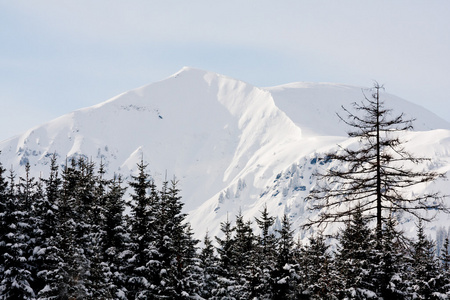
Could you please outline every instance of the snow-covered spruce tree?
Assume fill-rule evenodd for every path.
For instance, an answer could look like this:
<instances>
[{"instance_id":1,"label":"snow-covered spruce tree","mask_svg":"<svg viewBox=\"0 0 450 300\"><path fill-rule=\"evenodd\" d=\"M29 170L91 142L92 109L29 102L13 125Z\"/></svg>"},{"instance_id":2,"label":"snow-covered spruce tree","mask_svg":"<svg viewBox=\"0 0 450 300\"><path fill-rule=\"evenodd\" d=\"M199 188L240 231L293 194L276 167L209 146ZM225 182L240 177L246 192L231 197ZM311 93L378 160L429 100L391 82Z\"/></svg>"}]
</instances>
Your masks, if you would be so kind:
<instances>
[{"instance_id":1,"label":"snow-covered spruce tree","mask_svg":"<svg viewBox=\"0 0 450 300\"><path fill-rule=\"evenodd\" d=\"M377 299L376 287L373 281L374 267L374 263L376 259L376 250L375 252L376 240L374 235L368 224L368 219L363 216L362 211L358 205L350 220L345 223L345 228L340 232L338 240L339 242L338 250L335 256L336 262L336 267L339 271L343 288L343 295L351 299Z\"/></svg>"},{"instance_id":2,"label":"snow-covered spruce tree","mask_svg":"<svg viewBox=\"0 0 450 300\"><path fill-rule=\"evenodd\" d=\"M105 233L104 240L102 244L103 248L101 253L104 253L104 261L108 266L110 274L106 275L111 278L110 286L111 294L115 296L116 299L125 299L127 277L125 273L125 268L126 264L125 259L127 256L127 247L130 238L128 233L124 216L125 204L123 197L125 190L121 185L121 176L115 177L109 184L109 190L107 191L104 206L104 226L103 230Z\"/></svg>"},{"instance_id":3,"label":"snow-covered spruce tree","mask_svg":"<svg viewBox=\"0 0 450 300\"><path fill-rule=\"evenodd\" d=\"M113 280L113 274L108 260L107 262L105 251L107 240L106 214L107 190L110 180L104 179L105 167L102 161L96 175L92 172L86 172L87 175L82 182L82 186L84 190L88 190L84 184L91 183L93 186L89 191L85 198L90 199L89 208L85 217L89 231L88 236L90 241L88 245L89 263L89 271L86 282L86 287L90 296L95 299L117 299L118 292Z\"/></svg>"},{"instance_id":4,"label":"snow-covered spruce tree","mask_svg":"<svg viewBox=\"0 0 450 300\"><path fill-rule=\"evenodd\" d=\"M258 266L256 266L255 255L256 246L255 242L256 238L253 233L250 222L245 222L242 214L240 211L236 218L234 229L235 235L233 239L231 259L231 269L232 277L236 282L232 296L243 299L253 299L256 295L256 287L259 285L257 279L257 270Z\"/></svg>"},{"instance_id":5,"label":"snow-covered spruce tree","mask_svg":"<svg viewBox=\"0 0 450 300\"><path fill-rule=\"evenodd\" d=\"M397 230L397 221L393 218L389 218L383 227L383 236L381 242L377 241L375 248L376 258L373 264L374 268L374 275L373 277L377 294L384 299L407 299L406 292L409 283L407 274L409 273L409 262L408 248L405 244L406 240L402 232Z\"/></svg>"},{"instance_id":6,"label":"snow-covered spruce tree","mask_svg":"<svg viewBox=\"0 0 450 300\"><path fill-rule=\"evenodd\" d=\"M204 238L204 245L201 251L199 256L200 262L200 267L202 274L201 286L199 288L199 294L201 298L208 299L212 299L214 295L219 287L219 284L217 280L219 273L218 259L215 255L214 250L215 249L211 240L207 232Z\"/></svg>"},{"instance_id":7,"label":"snow-covered spruce tree","mask_svg":"<svg viewBox=\"0 0 450 300\"><path fill-rule=\"evenodd\" d=\"M30 194L23 194L16 185L14 172L11 169L9 187L6 194L5 211L4 210L3 220L6 232L2 239L3 248L2 251L3 263L2 267L3 271L0 278L0 299L31 299L35 297L31 284L33 279L29 259L30 247L30 234L29 213L26 207L27 198Z\"/></svg>"},{"instance_id":8,"label":"snow-covered spruce tree","mask_svg":"<svg viewBox=\"0 0 450 300\"><path fill-rule=\"evenodd\" d=\"M40 275L45 258L44 252L46 247L45 237L49 235L49 231L44 231L43 220L43 209L46 209L46 199L42 179L35 180L35 178L30 176L30 168L29 164L26 164L25 169L25 177L20 177L18 188L18 194L23 204L23 210L27 214L23 216L29 221L25 222L29 224L26 234L28 237L28 253L27 255L32 274L32 279L31 286L36 295L44 286L46 282Z\"/></svg>"},{"instance_id":9,"label":"snow-covered spruce tree","mask_svg":"<svg viewBox=\"0 0 450 300\"><path fill-rule=\"evenodd\" d=\"M154 243L156 239L156 219L155 210L152 206L151 199L147 191L152 187L152 182L149 175L146 171L147 165L142 161L137 165L138 169L138 174L132 177L132 181L128 184L133 190L132 195L130 225L131 225L130 242L128 246L129 253L127 258L126 273L129 279L126 287L127 291L127 297L130 299L139 299L152 298L150 289L155 280L152 276L156 266L152 266L149 270L148 261L157 261L154 256L157 255Z\"/></svg>"},{"instance_id":10,"label":"snow-covered spruce tree","mask_svg":"<svg viewBox=\"0 0 450 300\"><path fill-rule=\"evenodd\" d=\"M223 237L224 238L215 237L218 245L216 249L218 254L219 263L218 264L218 282L219 286L216 291L213 290L214 299L220 299L229 300L234 299L230 295L236 284L231 271L232 265L232 250L234 242L233 236L234 228L229 220L227 215L227 221L221 222L220 227Z\"/></svg>"},{"instance_id":11,"label":"snow-covered spruce tree","mask_svg":"<svg viewBox=\"0 0 450 300\"><path fill-rule=\"evenodd\" d=\"M178 261L178 275L180 279L179 289L181 292L179 298L185 299L198 298L200 292L202 277L201 261L199 257L197 245L200 241L193 237L194 233L190 225L188 224L184 231L185 235L180 244L180 250L181 257Z\"/></svg>"},{"instance_id":12,"label":"snow-covered spruce tree","mask_svg":"<svg viewBox=\"0 0 450 300\"><path fill-rule=\"evenodd\" d=\"M117 290L113 284L113 280L110 265L104 261L104 254L102 251L103 247L102 242L103 244L102 233L92 235L91 243L89 247L92 252L89 260L90 264L89 267L88 279L86 283L86 287L88 295L94 299L118 299L117 294L118 294Z\"/></svg>"},{"instance_id":13,"label":"snow-covered spruce tree","mask_svg":"<svg viewBox=\"0 0 450 300\"><path fill-rule=\"evenodd\" d=\"M97 177L95 174L95 164L81 156L76 163L76 172L74 197L75 203L74 209L75 237L76 243L75 247L76 261L76 270L77 274L76 281L74 288L74 294L80 297L92 297L96 287L100 286L103 279L98 276L100 260L102 260L101 255L95 248L100 249L101 239L101 233L97 231L101 228L95 223L101 223L101 215L95 215L95 211L98 211L98 205L96 205L96 199L97 195L96 186Z\"/></svg>"},{"instance_id":14,"label":"snow-covered spruce tree","mask_svg":"<svg viewBox=\"0 0 450 300\"><path fill-rule=\"evenodd\" d=\"M25 166L25 176L19 178L18 189L17 195L19 199L19 204L21 207L22 213L23 233L26 237L27 241L27 254L26 254L32 275L32 280L34 283L36 276L36 263L34 260L34 253L37 249L36 240L39 234L39 230L37 226L37 219L34 213L34 205L43 198L42 184L33 177L31 176L29 162ZM31 282L31 285L33 289L33 283Z\"/></svg>"},{"instance_id":15,"label":"snow-covered spruce tree","mask_svg":"<svg viewBox=\"0 0 450 300\"><path fill-rule=\"evenodd\" d=\"M441 262L441 266L443 271L447 273L450 272L450 244L448 235L445 239L443 246L443 247L441 250L441 257L440 255Z\"/></svg>"},{"instance_id":16,"label":"snow-covered spruce tree","mask_svg":"<svg viewBox=\"0 0 450 300\"><path fill-rule=\"evenodd\" d=\"M429 161L425 158L416 157L404 149L405 142L401 139L401 133L412 129L412 120L405 119L403 114L392 116L392 110L385 108L380 91L384 88L375 82L371 98L364 96L365 100L360 103L353 103L355 114L343 107L347 119L338 115L341 120L350 126L349 137L357 139L358 146L354 148L342 148L337 152L325 154L326 159L340 164L340 168L330 168L316 173L316 185L312 190L306 200L311 202L311 210L321 211L317 218L308 220L306 227L316 224L324 224L345 221L359 206L365 216L376 220L377 238L381 240L382 230L382 224L392 213L401 212L410 214L424 220L429 220L422 212L430 209L448 211L443 202L442 198L438 192L419 194L410 194L406 192L410 187L420 184L431 182L444 175L436 172L419 170L413 166Z\"/></svg>"},{"instance_id":17,"label":"snow-covered spruce tree","mask_svg":"<svg viewBox=\"0 0 450 300\"><path fill-rule=\"evenodd\" d=\"M41 299L52 299L53 297L65 299L76 298L84 298L89 296L86 279L89 273L89 261L85 254L85 248L88 242L82 230L86 224L81 211L87 211L87 207L81 207L79 191L80 187L79 183L80 177L80 165L73 159L69 166L66 160L66 165L62 173L62 184L60 189L57 214L57 222L54 232L54 236L50 239L49 247L53 250L49 254L55 268L48 270L46 275L47 285L39 293Z\"/></svg>"},{"instance_id":18,"label":"snow-covered spruce tree","mask_svg":"<svg viewBox=\"0 0 450 300\"><path fill-rule=\"evenodd\" d=\"M5 259L4 255L6 251L6 244L7 234L9 230L8 227L8 218L9 216L7 208L8 198L8 183L5 174L5 170L0 162L0 274L3 274L4 274L4 259ZM0 275L0 282L2 277L1 275Z\"/></svg>"},{"instance_id":19,"label":"snow-covered spruce tree","mask_svg":"<svg viewBox=\"0 0 450 300\"><path fill-rule=\"evenodd\" d=\"M417 226L417 237L416 241L413 241L411 246L412 256L412 267L410 271L411 278L411 285L409 291L413 299L431 299L432 294L438 291L441 287L437 285L441 282L436 280L439 275L439 271L437 258L435 256L435 246L433 241L426 237L422 220L419 219Z\"/></svg>"},{"instance_id":20,"label":"snow-covered spruce tree","mask_svg":"<svg viewBox=\"0 0 450 300\"><path fill-rule=\"evenodd\" d=\"M196 256L196 246L198 240L193 239L191 230L189 224L185 223L186 214L182 212L183 203L181 201L180 191L177 186L178 182L174 178L169 184L164 183L160 194L160 202L158 216L158 232L156 238L157 251L160 262L159 268L155 266L159 273L159 277L155 288L156 298L181 299L198 296L198 286L201 275L199 271L199 262Z\"/></svg>"},{"instance_id":21,"label":"snow-covered spruce tree","mask_svg":"<svg viewBox=\"0 0 450 300\"><path fill-rule=\"evenodd\" d=\"M296 290L295 281L291 279L295 271L293 253L293 248L294 244L293 237L293 232L289 218L285 213L281 223L281 228L277 231L277 242L276 249L277 253L275 261L276 262L275 269L273 273L273 287L274 299L295 299Z\"/></svg>"},{"instance_id":22,"label":"snow-covered spruce tree","mask_svg":"<svg viewBox=\"0 0 450 300\"><path fill-rule=\"evenodd\" d=\"M261 299L269 299L273 298L273 289L272 291L273 283L272 276L275 269L276 255L276 238L274 232L270 232L275 221L275 217L269 215L266 204L259 218L255 218L257 224L261 231L260 235L257 238L257 245L255 253L255 263L257 267L257 286L255 287L257 294L259 294Z\"/></svg>"},{"instance_id":23,"label":"snow-covered spruce tree","mask_svg":"<svg viewBox=\"0 0 450 300\"><path fill-rule=\"evenodd\" d=\"M70 166L66 166L62 173L63 181L58 176L58 168L55 155L52 159L50 175L48 179L43 180L45 184L45 199L36 201L33 207L39 234L36 238L37 244L34 253L34 263L38 268L38 279L45 285L37 290L37 299L63 299L73 297L87 297L99 299L124 299L125 297L113 280L117 274L112 274L110 262L106 259L107 240L105 227L113 224L108 222L108 208L107 203L112 197L119 203L124 211L122 199L118 199L123 195L123 190L113 197L113 193L106 195L106 189L101 185L106 185L109 181L102 179L101 167L98 176L94 176L94 165L81 160L77 162L73 160ZM111 231L118 230L114 226Z\"/></svg>"},{"instance_id":24,"label":"snow-covered spruce tree","mask_svg":"<svg viewBox=\"0 0 450 300\"><path fill-rule=\"evenodd\" d=\"M262 212L261 210L261 214L260 218L254 218L257 224L261 231L260 235L257 239L260 251L268 261L273 261L275 256L276 235L271 231L273 226L275 222L275 217L271 216L270 217L266 204Z\"/></svg>"},{"instance_id":25,"label":"snow-covered spruce tree","mask_svg":"<svg viewBox=\"0 0 450 300\"><path fill-rule=\"evenodd\" d=\"M58 176L58 170L55 155L52 160L50 178L44 181L46 185L45 194L47 200L43 202L40 210L43 232L53 230L45 239L45 247L40 249L39 253L43 261L43 265L38 275L45 280L45 286L38 291L38 299L81 298L103 296L106 285L100 286L104 279L100 274L102 256L100 235L95 233L99 231L96 220L95 200L97 196L95 189L96 185L96 177L94 173L94 164L82 158L78 160L72 159L69 166L66 159L66 165L62 173L62 181Z\"/></svg>"},{"instance_id":26,"label":"snow-covered spruce tree","mask_svg":"<svg viewBox=\"0 0 450 300\"><path fill-rule=\"evenodd\" d=\"M64 264L60 242L62 241L60 233L61 227L60 211L62 188L62 181L58 174L58 166L56 160L56 155L53 155L51 160L50 173L48 179L42 179L44 183L44 196L43 201L36 202L35 211L38 221L38 226L41 233L40 239L41 241L40 249L35 254L35 258L38 268L37 276L39 282L43 283L43 287L36 290L37 295L37 299L56 299L63 293L60 293L63 284Z\"/></svg>"},{"instance_id":27,"label":"snow-covered spruce tree","mask_svg":"<svg viewBox=\"0 0 450 300\"><path fill-rule=\"evenodd\" d=\"M299 274L301 278L300 282L301 286L302 296L309 299L337 299L337 297L341 288L338 280L338 276L334 267L334 261L329 249L329 245L326 244L325 238L321 232L309 237L309 244L301 249L301 261L299 261Z\"/></svg>"},{"instance_id":28,"label":"snow-covered spruce tree","mask_svg":"<svg viewBox=\"0 0 450 300\"><path fill-rule=\"evenodd\" d=\"M450 244L448 235L445 239L445 241L441 250L441 257L440 255L441 265L440 267L441 271L441 275L442 287L439 292L446 294L448 298L449 296L450 298Z\"/></svg>"},{"instance_id":29,"label":"snow-covered spruce tree","mask_svg":"<svg viewBox=\"0 0 450 300\"><path fill-rule=\"evenodd\" d=\"M33 205L33 212L36 224L35 232L36 244L33 254L33 259L36 270L36 277L34 280L33 286L38 298L40 297L40 292L48 285L47 290L51 284L47 274L57 268L57 261L55 261L56 249L53 241L55 234L55 229L57 225L57 212L59 203L59 199L61 180L58 175L58 166L56 162L56 154L51 157L50 172L48 179L41 179L43 185L42 190L43 196L38 198Z\"/></svg>"}]
</instances>

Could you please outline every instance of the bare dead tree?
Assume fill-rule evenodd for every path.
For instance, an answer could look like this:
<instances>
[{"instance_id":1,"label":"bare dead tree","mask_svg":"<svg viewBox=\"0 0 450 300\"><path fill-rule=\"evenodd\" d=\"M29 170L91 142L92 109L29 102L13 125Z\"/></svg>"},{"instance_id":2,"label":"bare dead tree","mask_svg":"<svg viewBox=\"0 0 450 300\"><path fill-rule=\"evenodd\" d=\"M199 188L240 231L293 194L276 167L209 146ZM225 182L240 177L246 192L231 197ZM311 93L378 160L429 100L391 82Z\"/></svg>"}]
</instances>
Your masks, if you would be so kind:
<instances>
[{"instance_id":1,"label":"bare dead tree","mask_svg":"<svg viewBox=\"0 0 450 300\"><path fill-rule=\"evenodd\" d=\"M405 212L425 221L429 221L433 218L422 215L423 210L448 211L443 202L444 197L438 192L427 192L421 195L416 195L406 192L412 187L419 184L431 182L445 175L437 172L420 170L417 167L430 159L415 157L404 148L404 142L401 138L401 133L412 129L413 119L405 119L403 113L397 116L392 116L392 109L385 109L384 102L380 100L380 91L384 88L376 82L372 90L373 94L368 98L363 91L364 99L361 103L353 103L354 113L341 106L347 115L345 118L338 114L339 118L352 128L348 133L349 137L357 139L359 146L355 149L340 147L337 152L325 154L326 160L338 162L338 167L316 172L317 183L305 200L312 202L311 209L320 212L316 218L310 220L303 226L307 228L314 225L346 221L359 206L367 218L376 219L376 227L378 239L382 237L382 224L393 214L400 212Z\"/></svg>"}]
</instances>

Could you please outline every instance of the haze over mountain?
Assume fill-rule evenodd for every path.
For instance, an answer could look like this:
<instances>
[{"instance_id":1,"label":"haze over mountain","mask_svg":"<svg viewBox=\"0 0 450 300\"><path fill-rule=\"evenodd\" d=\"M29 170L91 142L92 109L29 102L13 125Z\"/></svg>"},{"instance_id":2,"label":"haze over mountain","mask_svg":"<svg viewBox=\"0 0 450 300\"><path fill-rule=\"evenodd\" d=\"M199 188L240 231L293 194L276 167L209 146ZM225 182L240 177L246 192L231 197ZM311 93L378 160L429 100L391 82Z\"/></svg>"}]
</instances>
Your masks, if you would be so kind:
<instances>
[{"instance_id":1,"label":"haze over mountain","mask_svg":"<svg viewBox=\"0 0 450 300\"><path fill-rule=\"evenodd\" d=\"M285 212L289 215L295 229L310 215L304 198L316 180L311 175L316 168L330 167L319 160L320 154L340 145L350 145L356 142L346 137L347 125L336 116L336 112L342 112L341 105L351 109L351 103L361 101L371 93L368 89L339 84L317 83L293 83L275 87L259 88L238 80L211 72L190 68L184 69L164 80L126 92L97 105L72 112L0 143L1 161L5 167L11 166L19 175L24 173L24 165L29 161L34 175L48 174L51 155L56 153L62 167L68 158L84 156L98 163L103 162L109 175L120 172L125 178L137 171L136 164L142 159L149 164L149 172L157 182L176 177L179 181L188 218L198 238L202 238L208 229L211 236L219 234L219 224L227 218L232 219L240 210L246 220L254 220L266 204L271 214L280 218ZM394 109L394 114L405 113L407 118L416 118L415 131L406 133L406 149L418 155L432 158L427 167L447 173L450 168L450 124L424 108L384 92L381 96L387 107ZM442 180L428 186L417 186L411 192L420 193L427 189L439 189L444 194L450 194L446 182ZM430 225L431 230L448 224L449 216L441 215ZM405 218L405 228L415 231L408 223L415 220Z\"/></svg>"}]
</instances>

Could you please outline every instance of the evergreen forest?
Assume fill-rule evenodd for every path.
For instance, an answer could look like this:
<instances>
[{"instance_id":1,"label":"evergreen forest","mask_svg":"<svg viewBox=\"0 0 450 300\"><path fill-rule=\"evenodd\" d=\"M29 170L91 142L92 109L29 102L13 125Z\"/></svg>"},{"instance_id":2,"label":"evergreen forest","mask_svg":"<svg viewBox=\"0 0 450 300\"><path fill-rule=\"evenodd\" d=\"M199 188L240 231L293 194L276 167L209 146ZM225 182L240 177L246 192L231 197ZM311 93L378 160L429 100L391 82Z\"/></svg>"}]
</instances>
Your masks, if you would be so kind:
<instances>
[{"instance_id":1,"label":"evergreen forest","mask_svg":"<svg viewBox=\"0 0 450 300\"><path fill-rule=\"evenodd\" d=\"M52 159L48 179L30 177L30 165L25 165L25 176L17 178L12 170L8 172L0 165L0 299L448 299L450 295L450 251L448 235L438 256L436 251L435 242L425 235L423 222L417 221L417 237L408 240L398 229L393 218L384 224L382 240L377 239L373 225L358 208L334 237L328 237L316 231L304 244L294 238L294 230L287 215L282 218L280 228L274 229L275 218L264 208L256 220L245 220L241 214L220 224L222 235L218 237L205 236L203 241L196 240L182 210L183 206L176 180L163 182L161 187L156 186L142 161L138 165L138 173L128 182L123 182L120 176L106 180L104 165L98 166L84 159L73 160L62 167L58 166L55 155ZM129 197L125 197L126 185L129 190Z\"/></svg>"}]
</instances>

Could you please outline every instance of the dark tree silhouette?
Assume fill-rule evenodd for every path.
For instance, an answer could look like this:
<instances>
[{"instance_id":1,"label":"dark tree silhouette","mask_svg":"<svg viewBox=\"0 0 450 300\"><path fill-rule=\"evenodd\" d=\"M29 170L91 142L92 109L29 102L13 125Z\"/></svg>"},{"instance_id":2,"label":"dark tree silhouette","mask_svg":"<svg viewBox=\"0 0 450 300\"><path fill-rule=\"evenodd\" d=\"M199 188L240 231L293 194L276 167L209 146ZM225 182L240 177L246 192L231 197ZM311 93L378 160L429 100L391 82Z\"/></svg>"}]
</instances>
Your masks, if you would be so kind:
<instances>
[{"instance_id":1,"label":"dark tree silhouette","mask_svg":"<svg viewBox=\"0 0 450 300\"><path fill-rule=\"evenodd\" d=\"M340 147L339 151L326 154L325 161L334 161L339 163L339 167L316 172L317 184L312 190L306 200L312 202L311 209L321 211L317 218L308 220L304 227L309 227L313 225L345 221L359 207L366 217L370 219L376 219L377 237L379 241L382 236L382 224L393 214L400 212L410 214L424 221L428 221L432 218L421 213L426 210L440 210L448 212L442 201L444 197L438 192L419 194L406 193L408 189L419 184L431 182L444 175L434 171L420 170L417 166L429 160L428 158L416 157L404 149L405 142L401 137L401 133L412 129L412 119L405 119L404 115L392 116L392 109L386 109L384 103L380 98L380 91L384 88L375 82L372 97L367 97L364 93L364 100L360 103L353 103L354 113L343 107L344 112L348 115L346 119L338 114L341 120L350 126L349 137L357 139L358 143L357 147Z\"/></svg>"}]
</instances>

